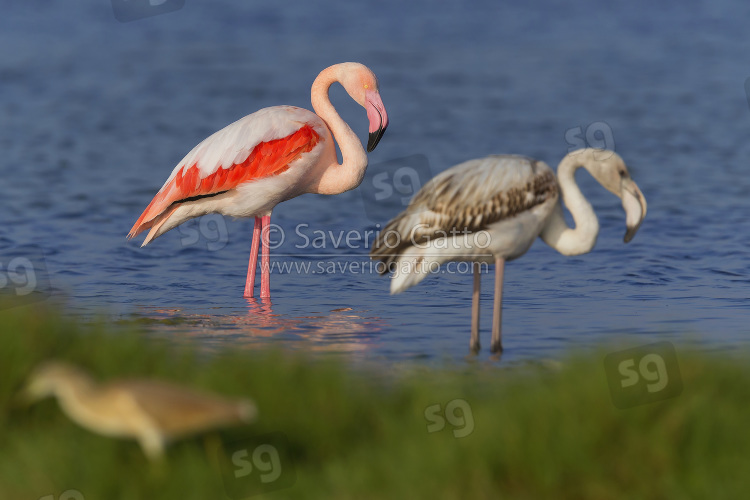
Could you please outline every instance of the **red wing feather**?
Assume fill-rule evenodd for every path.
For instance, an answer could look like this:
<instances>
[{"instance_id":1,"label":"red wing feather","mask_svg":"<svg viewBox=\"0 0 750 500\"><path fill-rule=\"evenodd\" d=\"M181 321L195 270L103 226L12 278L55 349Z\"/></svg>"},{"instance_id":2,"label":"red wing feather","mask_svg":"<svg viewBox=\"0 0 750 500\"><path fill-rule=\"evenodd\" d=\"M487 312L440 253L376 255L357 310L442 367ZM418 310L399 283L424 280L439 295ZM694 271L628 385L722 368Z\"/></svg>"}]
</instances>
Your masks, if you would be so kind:
<instances>
[{"instance_id":1,"label":"red wing feather","mask_svg":"<svg viewBox=\"0 0 750 500\"><path fill-rule=\"evenodd\" d=\"M312 150L320 140L320 135L308 123L294 133L286 137L265 142L258 143L244 162L231 165L228 169L220 167L202 179L197 165L183 166L169 184L160 190L136 222L128 235L129 239L152 226L155 219L174 203L188 198L213 194L233 189L242 183L277 175L287 170L290 164L301 155Z\"/></svg>"}]
</instances>

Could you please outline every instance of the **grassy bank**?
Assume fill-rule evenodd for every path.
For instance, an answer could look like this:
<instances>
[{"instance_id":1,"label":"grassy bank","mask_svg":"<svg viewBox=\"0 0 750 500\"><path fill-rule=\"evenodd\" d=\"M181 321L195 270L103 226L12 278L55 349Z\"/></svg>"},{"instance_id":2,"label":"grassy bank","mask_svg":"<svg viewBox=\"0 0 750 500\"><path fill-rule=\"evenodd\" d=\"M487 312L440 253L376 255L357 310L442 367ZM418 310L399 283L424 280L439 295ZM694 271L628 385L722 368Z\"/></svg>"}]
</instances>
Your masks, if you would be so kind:
<instances>
[{"instance_id":1,"label":"grassy bank","mask_svg":"<svg viewBox=\"0 0 750 500\"><path fill-rule=\"evenodd\" d=\"M604 354L568 358L559 369L466 367L465 371L421 369L393 376L354 372L335 361L312 360L278 351L227 351L208 357L152 339L133 327L120 327L114 332L105 325L79 325L52 310L39 307L18 307L0 310L0 498L7 499L201 499L240 498L266 490L268 498L573 498L742 498L750 486L750 433L747 429L750 375L740 362L680 352L679 367L684 388L680 394L662 401L618 410L613 404L603 366ZM66 418L52 399L29 408L18 408L13 397L34 364L53 357L80 364L101 379L125 376L154 376L225 394L253 398L261 414L256 424L182 442L170 447L166 463L149 464L135 442L107 439L81 429ZM232 463L236 450L247 450L244 461Z\"/></svg>"}]
</instances>

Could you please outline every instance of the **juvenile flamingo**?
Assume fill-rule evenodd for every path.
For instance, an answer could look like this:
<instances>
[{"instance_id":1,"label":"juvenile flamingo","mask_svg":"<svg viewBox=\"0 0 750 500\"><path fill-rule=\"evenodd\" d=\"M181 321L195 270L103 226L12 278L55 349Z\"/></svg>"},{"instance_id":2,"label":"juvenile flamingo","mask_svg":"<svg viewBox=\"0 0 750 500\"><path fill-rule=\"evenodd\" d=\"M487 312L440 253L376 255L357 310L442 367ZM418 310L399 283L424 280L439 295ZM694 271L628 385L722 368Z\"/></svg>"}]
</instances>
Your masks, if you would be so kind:
<instances>
[{"instance_id":1,"label":"juvenile flamingo","mask_svg":"<svg viewBox=\"0 0 750 500\"><path fill-rule=\"evenodd\" d=\"M272 209L279 203L306 193L337 194L356 188L362 182L368 162L367 156L357 136L337 113L328 96L329 86L338 81L353 99L366 109L369 125L368 153L374 150L388 126L388 117L379 93L377 78L370 69L360 63L340 63L324 69L313 82L311 90L312 106L315 112L292 106L275 106L262 109L239 120L212 135L193 148L179 163L129 232L129 239L149 229L142 246L187 220L214 212L233 217L254 217L255 221L244 297L253 297L259 243L262 244L261 275L261 298L270 298L270 265L269 228ZM334 138L341 149L343 164L337 162Z\"/></svg>"},{"instance_id":2,"label":"juvenile flamingo","mask_svg":"<svg viewBox=\"0 0 750 500\"><path fill-rule=\"evenodd\" d=\"M582 166L605 188L620 198L626 214L626 243L632 239L646 214L647 206L645 198L631 177L621 157L612 151L585 149L568 153L558 165L557 175L543 162L522 156L496 155L459 164L434 177L414 197L405 211L390 221L380 234L371 251L371 258L385 262L383 273L394 270L390 288L392 294L400 293L420 282L441 264L450 261L473 261L474 280L470 350L479 352L479 304L480 278L478 262L495 263L495 287L491 352L502 352L501 326L503 273L505 262L524 255L538 236L563 255L570 256L587 253L594 248L599 229L597 217L575 182L574 172ZM567 227L559 199L560 193L575 222L575 229Z\"/></svg>"}]
</instances>

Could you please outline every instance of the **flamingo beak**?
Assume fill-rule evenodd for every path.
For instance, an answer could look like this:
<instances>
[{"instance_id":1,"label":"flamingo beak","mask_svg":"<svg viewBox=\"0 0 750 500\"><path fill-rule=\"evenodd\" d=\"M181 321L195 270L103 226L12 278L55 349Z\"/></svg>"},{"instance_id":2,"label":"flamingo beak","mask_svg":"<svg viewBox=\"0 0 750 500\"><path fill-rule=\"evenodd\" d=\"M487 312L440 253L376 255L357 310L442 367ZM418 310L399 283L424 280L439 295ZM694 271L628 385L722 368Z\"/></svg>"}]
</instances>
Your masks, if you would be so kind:
<instances>
[{"instance_id":1,"label":"flamingo beak","mask_svg":"<svg viewBox=\"0 0 750 500\"><path fill-rule=\"evenodd\" d=\"M388 125L388 117L384 106L378 92L376 91L367 90L365 93L365 106L369 122L369 137L367 147L368 153L373 151L382 137Z\"/></svg>"},{"instance_id":2,"label":"flamingo beak","mask_svg":"<svg viewBox=\"0 0 750 500\"><path fill-rule=\"evenodd\" d=\"M635 182L629 179L623 183L623 191L622 201L623 207L626 213L626 224L627 230L623 242L628 243L634 237L646 215L647 209L647 204L645 198Z\"/></svg>"}]
</instances>

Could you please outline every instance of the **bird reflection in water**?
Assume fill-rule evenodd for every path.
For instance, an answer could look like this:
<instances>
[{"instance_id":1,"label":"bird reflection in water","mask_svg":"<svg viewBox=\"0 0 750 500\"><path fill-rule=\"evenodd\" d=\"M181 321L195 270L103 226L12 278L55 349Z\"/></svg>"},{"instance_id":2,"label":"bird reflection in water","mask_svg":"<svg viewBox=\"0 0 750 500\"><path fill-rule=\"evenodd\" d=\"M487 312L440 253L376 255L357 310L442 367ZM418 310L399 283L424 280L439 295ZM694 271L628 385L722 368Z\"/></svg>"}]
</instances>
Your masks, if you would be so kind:
<instances>
[{"instance_id":1,"label":"bird reflection in water","mask_svg":"<svg viewBox=\"0 0 750 500\"><path fill-rule=\"evenodd\" d=\"M153 317L155 312L160 318L157 329L160 333L168 330L171 338L175 336L210 342L211 347L272 345L279 347L327 352L363 352L377 348L379 335L385 324L381 317L368 315L363 311L356 311L350 307L335 308L327 312L316 312L310 315L294 316L276 313L269 299L248 298L245 299L247 307L246 312L234 311L228 314L187 314L181 309L158 309L144 315Z\"/></svg>"}]
</instances>

